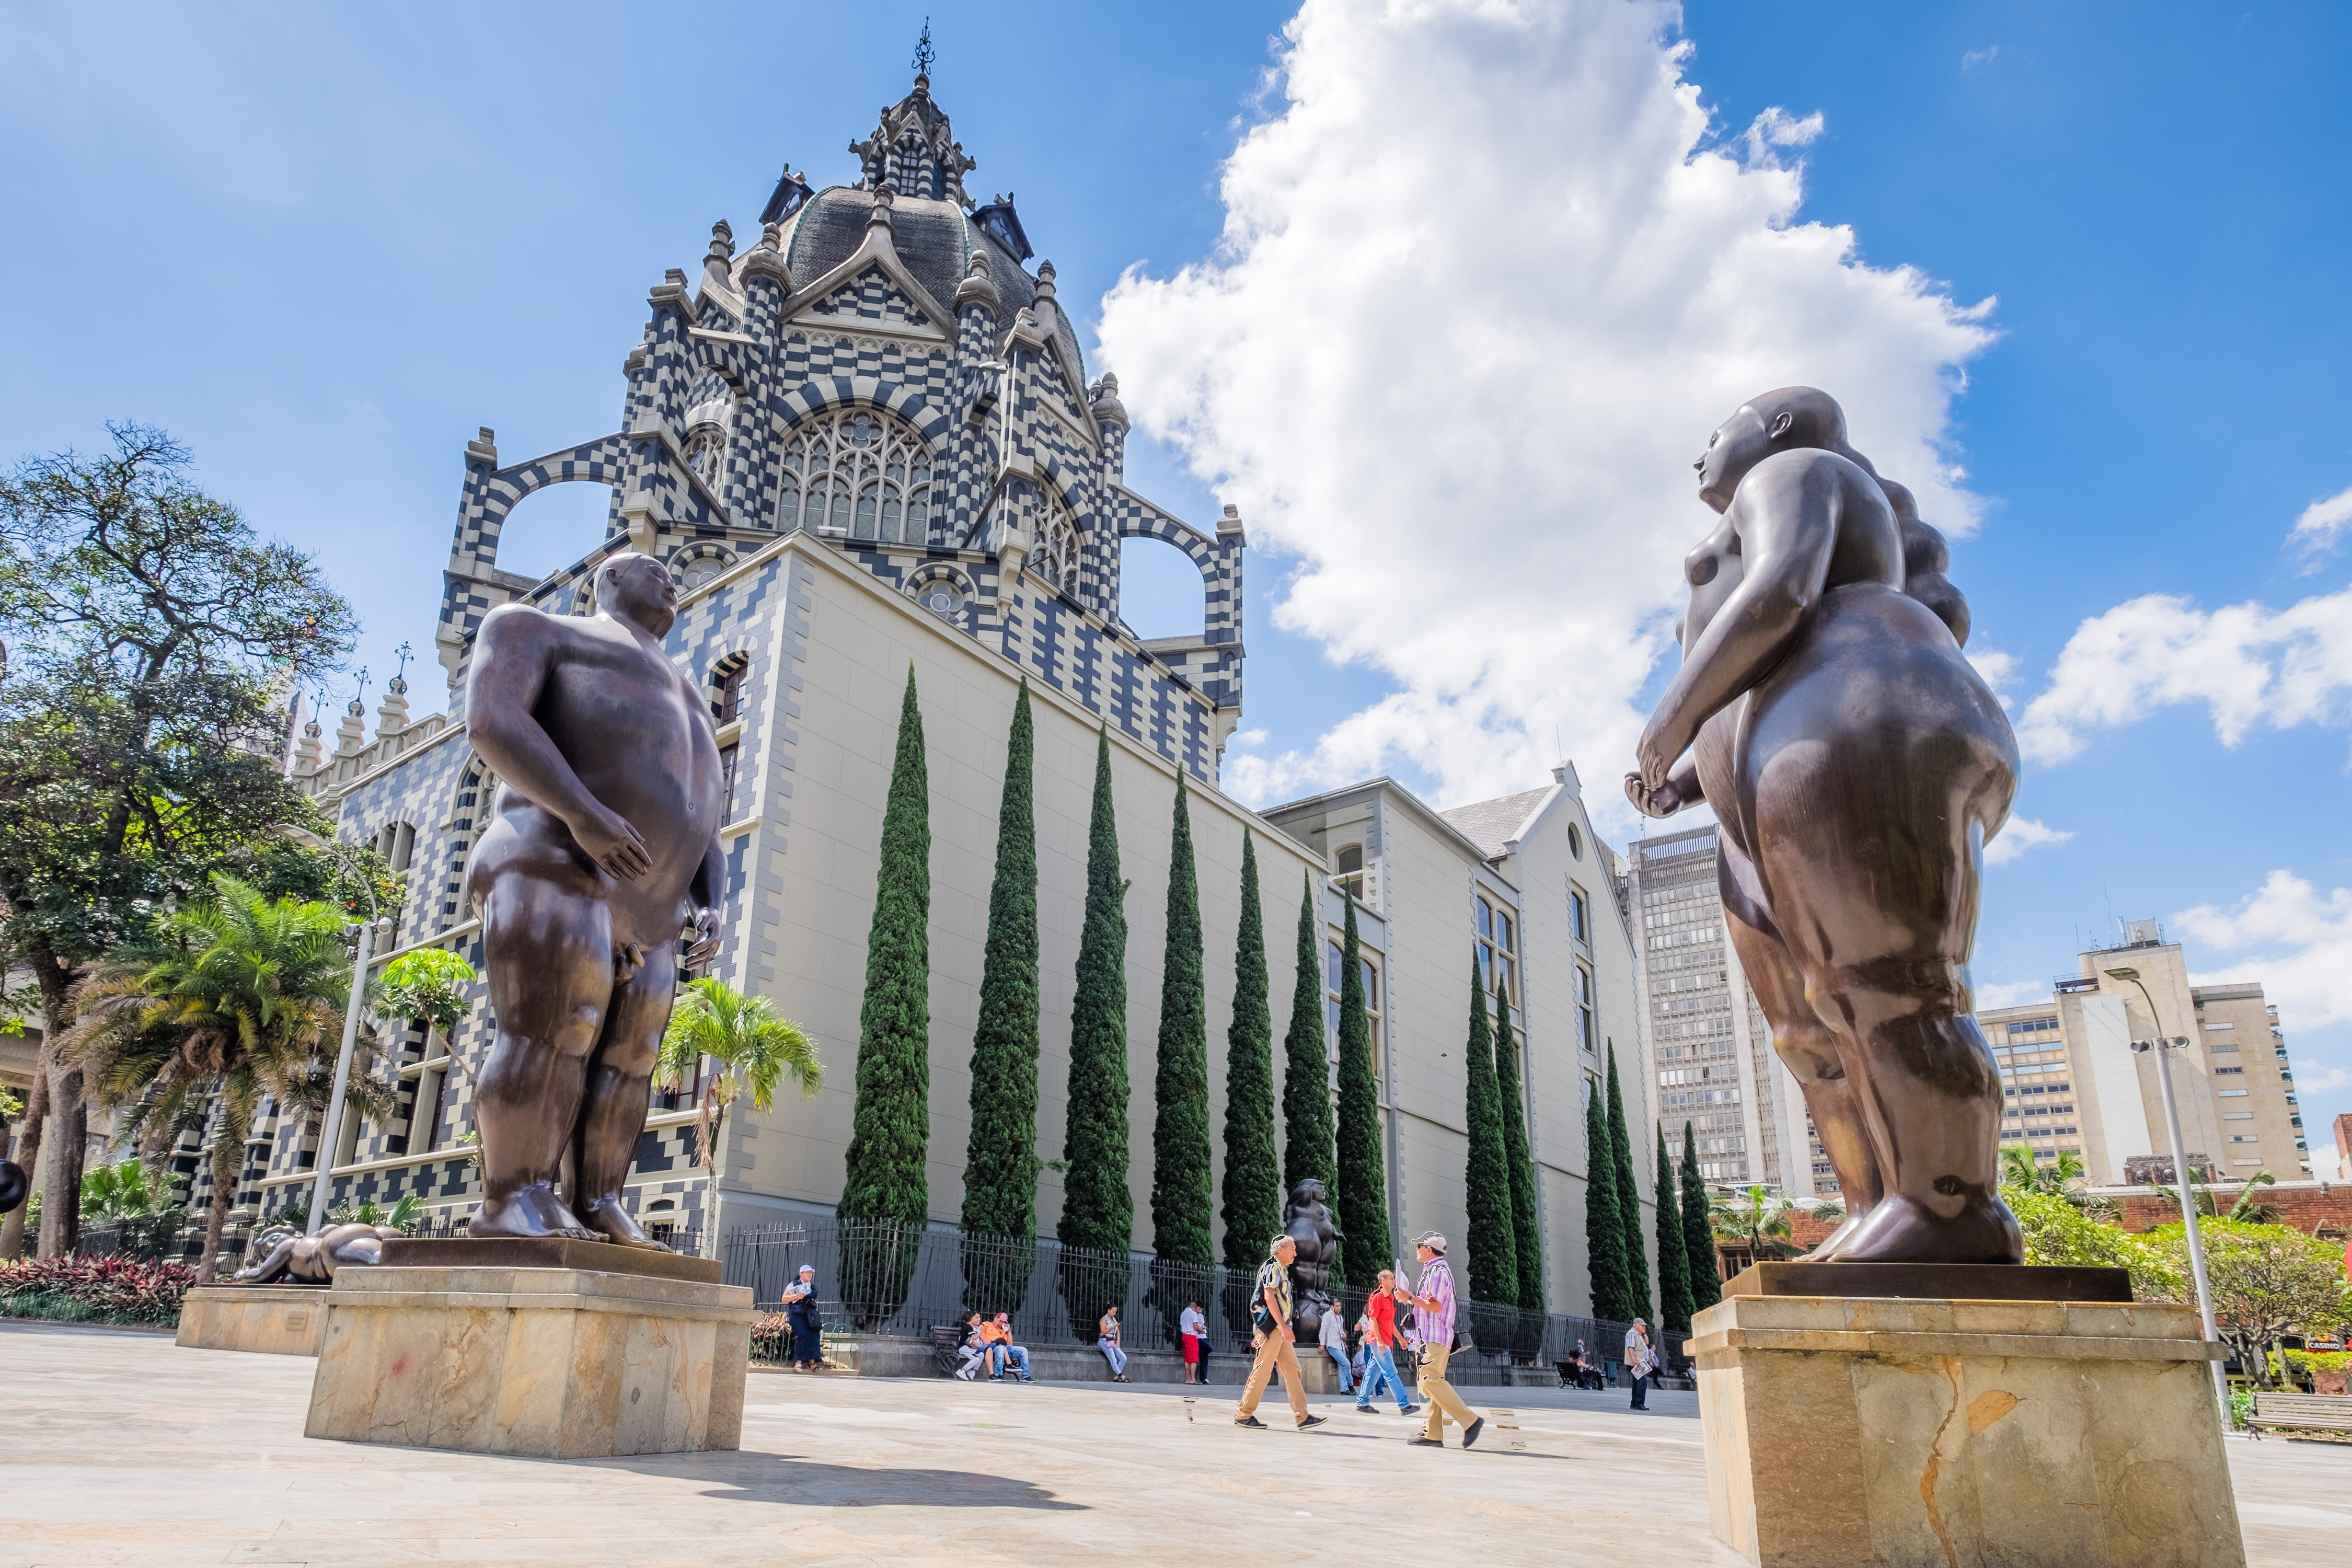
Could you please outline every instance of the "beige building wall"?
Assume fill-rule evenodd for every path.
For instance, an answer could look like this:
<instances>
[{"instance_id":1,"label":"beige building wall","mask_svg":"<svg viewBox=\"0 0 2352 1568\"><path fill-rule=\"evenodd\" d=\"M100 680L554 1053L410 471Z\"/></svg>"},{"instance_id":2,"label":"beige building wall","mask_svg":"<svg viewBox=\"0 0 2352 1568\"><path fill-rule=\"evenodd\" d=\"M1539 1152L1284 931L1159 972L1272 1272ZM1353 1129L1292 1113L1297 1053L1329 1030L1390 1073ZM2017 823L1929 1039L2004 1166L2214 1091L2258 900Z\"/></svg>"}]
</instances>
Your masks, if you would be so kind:
<instances>
[{"instance_id":1,"label":"beige building wall","mask_svg":"<svg viewBox=\"0 0 2352 1568\"><path fill-rule=\"evenodd\" d=\"M2059 981L2049 1002L1979 1013L2005 1081L2004 1142L2025 1142L2045 1159L2064 1149L2082 1153L2095 1184L2122 1184L2158 1162L2168 1170L2171 1146L2154 1055L2129 1049L2131 1041L2186 1037L2189 1047L2168 1052L2184 1147L2192 1163L2204 1163L2221 1179L2241 1179L2261 1168L2285 1181L2315 1173L2284 1034L2259 983L2192 986L2181 946L2163 942L2158 921L2128 921L2125 945L2079 953L2077 976ZM2106 973L2133 968L2147 993Z\"/></svg>"},{"instance_id":2,"label":"beige building wall","mask_svg":"<svg viewBox=\"0 0 2352 1568\"><path fill-rule=\"evenodd\" d=\"M786 739L791 765L758 759L767 790L747 860L759 890L757 961L773 968L773 981L752 981L817 1039L828 1075L814 1101L785 1091L771 1112L739 1111L728 1137L720 1228L784 1217L791 1205L829 1205L839 1196L853 1114L858 1026L882 818L908 667L915 670L927 742L932 848L929 1189L932 1218L952 1224L961 1213L976 1021L1007 739L1019 677L1010 665L826 549L808 545L793 580L807 596L794 633L797 679L769 731ZM1060 1156L1067 1100L1069 1024L1081 920L1097 721L1053 692L1033 686L1041 959L1040 1158ZM1152 1094L1175 773L1172 765L1113 732L1109 741L1126 898L1130 1161L1136 1247L1148 1248ZM1225 1030L1231 1020L1243 832L1255 832L1262 882L1277 1057L1295 973L1293 936L1300 875L1322 868L1256 816L1192 780L1189 803L1202 912L1213 1129L1222 1133ZM1061 1206L1060 1177L1046 1172L1037 1198L1040 1232L1051 1235Z\"/></svg>"},{"instance_id":3,"label":"beige building wall","mask_svg":"<svg viewBox=\"0 0 2352 1568\"><path fill-rule=\"evenodd\" d=\"M1608 1044L1615 1042L1629 1123L1639 1131L1653 1125L1633 997L1632 947L1612 889L1607 851L1592 833L1572 770L1563 764L1549 787L1438 814L1393 780L1379 779L1266 812L1312 853L1327 858L1342 883L1360 889L1360 937L1383 969L1381 1103L1390 1135L1391 1225L1399 1246L1427 1229L1465 1236L1467 1029L1477 904L1509 921L1514 1020L1527 1095L1550 1310L1586 1313L1591 1301L1585 1250L1583 1094L1601 1084ZM1654 1219L1654 1144L1635 1150L1646 1237ZM1587 934L1574 935L1570 893L1583 894ZM1324 917L1327 941L1338 931L1337 889ZM1340 870L1344 851L1361 848L1362 868Z\"/></svg>"}]
</instances>

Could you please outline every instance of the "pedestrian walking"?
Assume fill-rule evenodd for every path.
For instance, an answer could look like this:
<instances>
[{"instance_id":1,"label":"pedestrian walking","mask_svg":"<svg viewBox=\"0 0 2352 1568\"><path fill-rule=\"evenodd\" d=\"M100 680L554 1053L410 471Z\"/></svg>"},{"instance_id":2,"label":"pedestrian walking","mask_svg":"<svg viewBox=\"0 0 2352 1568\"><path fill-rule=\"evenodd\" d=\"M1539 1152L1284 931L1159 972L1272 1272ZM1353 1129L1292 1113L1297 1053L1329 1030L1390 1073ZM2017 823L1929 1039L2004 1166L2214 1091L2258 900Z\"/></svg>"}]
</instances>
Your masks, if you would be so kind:
<instances>
[{"instance_id":1,"label":"pedestrian walking","mask_svg":"<svg viewBox=\"0 0 2352 1568\"><path fill-rule=\"evenodd\" d=\"M1111 1368L1112 1381L1123 1383L1129 1381L1124 1373L1127 1359L1122 1346L1118 1305L1108 1306L1099 1321L1097 1346Z\"/></svg>"},{"instance_id":2,"label":"pedestrian walking","mask_svg":"<svg viewBox=\"0 0 2352 1568\"><path fill-rule=\"evenodd\" d=\"M1339 1367L1342 1394L1351 1394L1355 1389L1351 1375L1347 1332L1342 1315L1335 1302L1320 1314L1317 1339L1320 1348Z\"/></svg>"},{"instance_id":3,"label":"pedestrian walking","mask_svg":"<svg viewBox=\"0 0 2352 1568\"><path fill-rule=\"evenodd\" d=\"M1649 1381L1659 1364L1650 1342L1645 1322L1638 1317L1628 1330L1624 1342L1625 1363L1633 1378L1631 1410L1647 1411L1646 1395Z\"/></svg>"},{"instance_id":4,"label":"pedestrian walking","mask_svg":"<svg viewBox=\"0 0 2352 1568\"><path fill-rule=\"evenodd\" d=\"M1206 1320L1197 1301L1190 1301L1181 1313L1179 1323L1184 1364L1184 1381L1188 1385L1204 1380L1199 1375L1202 1370L1203 1350L1207 1335Z\"/></svg>"},{"instance_id":5,"label":"pedestrian walking","mask_svg":"<svg viewBox=\"0 0 2352 1568\"><path fill-rule=\"evenodd\" d=\"M822 1365L822 1331L815 1284L815 1270L813 1264L801 1265L796 1282L787 1287L782 1297L793 1342L792 1354L793 1370L798 1373L816 1372Z\"/></svg>"},{"instance_id":6,"label":"pedestrian walking","mask_svg":"<svg viewBox=\"0 0 2352 1568\"><path fill-rule=\"evenodd\" d=\"M1276 1237L1270 1246L1270 1256L1255 1276L1253 1305L1255 1358L1235 1417L1236 1426L1261 1430L1265 1426L1255 1414L1271 1377L1279 1370L1291 1410L1300 1431L1322 1425L1328 1418L1309 1414L1294 1344L1292 1317L1293 1299L1288 1268L1297 1256L1297 1242L1287 1235Z\"/></svg>"},{"instance_id":7,"label":"pedestrian walking","mask_svg":"<svg viewBox=\"0 0 2352 1568\"><path fill-rule=\"evenodd\" d=\"M1395 1361L1396 1333L1395 1312L1400 1298L1393 1269L1381 1269L1367 1305L1362 1326L1362 1342L1365 1358L1364 1376L1357 1394L1357 1410L1369 1413L1374 1408L1373 1402L1384 1384L1395 1400L1400 1415L1411 1415L1420 1408L1407 1399Z\"/></svg>"},{"instance_id":8,"label":"pedestrian walking","mask_svg":"<svg viewBox=\"0 0 2352 1568\"><path fill-rule=\"evenodd\" d=\"M1465 1404L1444 1378L1454 1338L1457 1298L1445 1255L1447 1241L1442 1234L1431 1232L1416 1243L1416 1257L1422 1269L1409 1298L1416 1309L1416 1329L1420 1345L1420 1388L1429 1410L1423 1433L1409 1440L1410 1446L1442 1447L1443 1423L1449 1415L1463 1428L1463 1447L1473 1447L1482 1434L1484 1422Z\"/></svg>"}]
</instances>

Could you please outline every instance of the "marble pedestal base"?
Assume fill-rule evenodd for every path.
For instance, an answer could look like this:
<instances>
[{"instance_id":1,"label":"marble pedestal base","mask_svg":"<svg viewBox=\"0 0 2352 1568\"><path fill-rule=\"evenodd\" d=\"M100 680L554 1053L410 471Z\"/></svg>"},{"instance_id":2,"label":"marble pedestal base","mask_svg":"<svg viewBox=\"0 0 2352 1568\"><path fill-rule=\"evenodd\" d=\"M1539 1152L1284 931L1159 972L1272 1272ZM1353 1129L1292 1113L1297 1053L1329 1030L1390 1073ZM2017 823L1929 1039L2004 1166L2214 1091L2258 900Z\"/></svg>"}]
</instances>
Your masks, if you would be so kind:
<instances>
[{"instance_id":1,"label":"marble pedestal base","mask_svg":"<svg viewBox=\"0 0 2352 1568\"><path fill-rule=\"evenodd\" d=\"M308 1436L562 1458L735 1448L739 1446L751 1328L756 1318L749 1288L590 1268L388 1264L341 1270L324 1302L327 1315L306 1428Z\"/></svg>"},{"instance_id":2,"label":"marble pedestal base","mask_svg":"<svg viewBox=\"0 0 2352 1568\"><path fill-rule=\"evenodd\" d=\"M1725 1542L1767 1568L2242 1568L2245 1559L2207 1361L2224 1352L2201 1342L2194 1310L2168 1305L1750 1296L1730 1297L1696 1316L1689 1349L1697 1363L1712 1528Z\"/></svg>"},{"instance_id":3,"label":"marble pedestal base","mask_svg":"<svg viewBox=\"0 0 2352 1568\"><path fill-rule=\"evenodd\" d=\"M325 1319L328 1290L318 1286L229 1285L196 1287L184 1296L175 1342L179 1347L309 1356L318 1354Z\"/></svg>"}]
</instances>

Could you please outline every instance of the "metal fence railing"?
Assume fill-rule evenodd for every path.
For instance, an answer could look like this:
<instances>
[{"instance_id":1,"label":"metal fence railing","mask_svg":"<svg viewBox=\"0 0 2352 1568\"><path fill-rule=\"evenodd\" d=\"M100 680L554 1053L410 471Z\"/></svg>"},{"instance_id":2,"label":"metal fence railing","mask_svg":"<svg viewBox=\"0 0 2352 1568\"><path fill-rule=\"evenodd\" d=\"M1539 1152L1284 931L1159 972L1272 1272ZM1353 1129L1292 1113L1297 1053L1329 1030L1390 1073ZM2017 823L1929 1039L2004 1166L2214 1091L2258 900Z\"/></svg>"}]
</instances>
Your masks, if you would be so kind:
<instances>
[{"instance_id":1,"label":"metal fence railing","mask_svg":"<svg viewBox=\"0 0 2352 1568\"><path fill-rule=\"evenodd\" d=\"M1201 1305L1220 1354L1247 1352L1254 1270L1172 1263L1146 1255L1071 1248L1053 1240L967 1235L950 1228L812 1216L806 1220L730 1228L721 1248L727 1284L750 1287L761 1311L781 1310L782 1292L805 1263L814 1268L820 1315L826 1331L925 1339L936 1325L961 1321L967 1311L1009 1315L1016 1342L1034 1347L1092 1345L1104 1310L1119 1306L1123 1343L1131 1351L1173 1349L1180 1343L1179 1319L1188 1302ZM1515 1367L1551 1370L1582 1342L1592 1363L1612 1384L1620 1383L1626 1324L1469 1301L1459 1313L1475 1345L1454 1357L1448 1376L1468 1386L1508 1384ZM1343 1287L1334 1298L1350 1325L1363 1310L1367 1291ZM1684 1366L1685 1336L1674 1335L1660 1345L1669 1371Z\"/></svg>"}]
</instances>

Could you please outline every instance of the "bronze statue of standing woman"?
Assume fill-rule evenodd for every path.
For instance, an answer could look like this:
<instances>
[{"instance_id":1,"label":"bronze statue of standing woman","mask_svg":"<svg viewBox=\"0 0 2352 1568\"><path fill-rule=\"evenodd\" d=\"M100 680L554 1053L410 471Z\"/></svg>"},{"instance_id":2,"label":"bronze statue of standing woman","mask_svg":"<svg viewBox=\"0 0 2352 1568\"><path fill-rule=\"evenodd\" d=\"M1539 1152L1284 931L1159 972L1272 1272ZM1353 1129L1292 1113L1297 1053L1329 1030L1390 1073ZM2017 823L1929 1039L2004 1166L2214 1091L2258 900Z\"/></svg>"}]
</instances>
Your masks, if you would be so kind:
<instances>
[{"instance_id":1,"label":"bronze statue of standing woman","mask_svg":"<svg viewBox=\"0 0 2352 1568\"><path fill-rule=\"evenodd\" d=\"M2016 742L2000 703L1961 652L1968 609L1948 580L1943 538L1916 517L1908 490L1885 479L1848 444L1842 409L1821 391L1786 387L1744 404L1715 433L1699 464L1701 495L1722 521L1685 559L1691 602L1678 634L1685 662L1646 727L1626 790L1639 810L1658 817L1706 800L1719 819L1719 878L1729 935L1837 1176L1851 1217L1812 1257L1853 1261L2015 1264L2023 1257L2020 1229L1997 1192L2001 1082L1974 1016L1969 971L1984 846L2007 818L2018 777Z\"/></svg>"}]
</instances>

